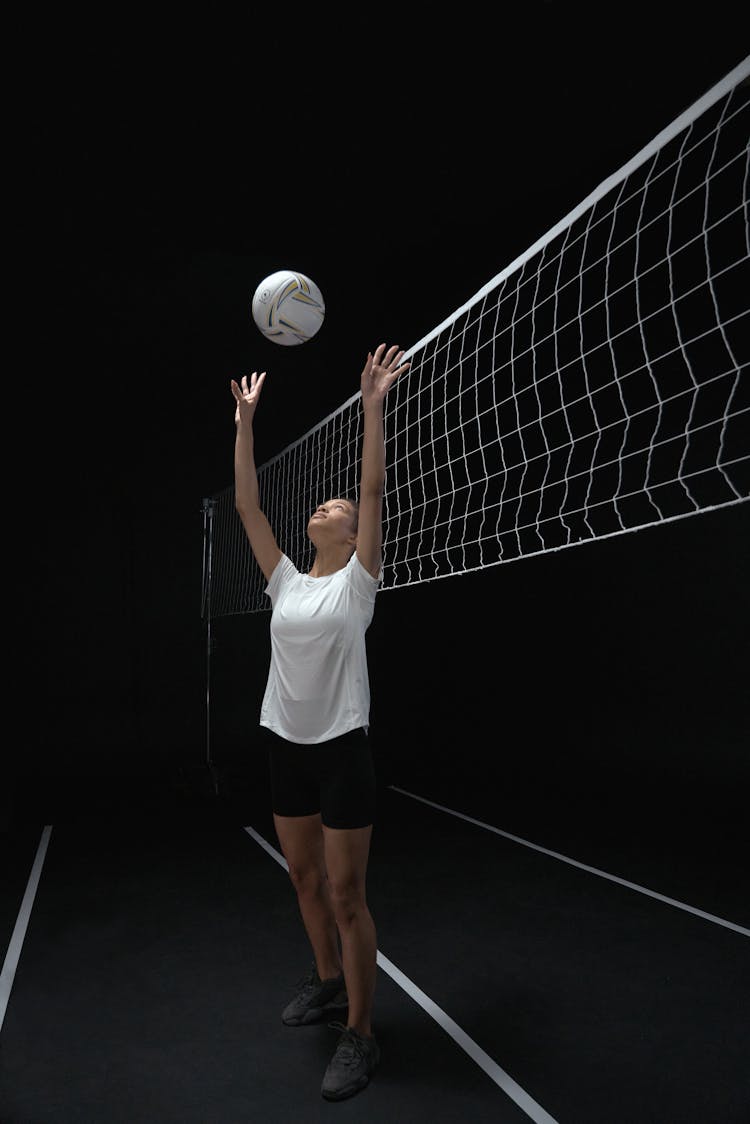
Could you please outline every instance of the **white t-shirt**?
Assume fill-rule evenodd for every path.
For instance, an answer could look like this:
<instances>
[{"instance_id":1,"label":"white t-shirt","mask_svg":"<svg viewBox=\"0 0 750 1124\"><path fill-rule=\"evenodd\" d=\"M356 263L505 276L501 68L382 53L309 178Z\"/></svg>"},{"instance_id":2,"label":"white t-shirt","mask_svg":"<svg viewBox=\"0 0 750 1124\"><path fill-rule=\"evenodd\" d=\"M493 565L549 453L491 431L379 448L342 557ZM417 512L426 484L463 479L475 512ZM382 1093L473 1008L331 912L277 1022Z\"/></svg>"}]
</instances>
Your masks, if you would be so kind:
<instances>
[{"instance_id":1,"label":"white t-shirt","mask_svg":"<svg viewBox=\"0 0 750 1124\"><path fill-rule=\"evenodd\" d=\"M345 567L335 573L317 578L300 572L286 555L282 556L270 577L265 591L273 605L270 628L271 654L269 674L261 709L260 724L292 742L315 743L329 740L356 728L369 726L370 693L365 642L365 633L373 617L375 598L382 576L372 577L354 553Z\"/></svg>"}]
</instances>

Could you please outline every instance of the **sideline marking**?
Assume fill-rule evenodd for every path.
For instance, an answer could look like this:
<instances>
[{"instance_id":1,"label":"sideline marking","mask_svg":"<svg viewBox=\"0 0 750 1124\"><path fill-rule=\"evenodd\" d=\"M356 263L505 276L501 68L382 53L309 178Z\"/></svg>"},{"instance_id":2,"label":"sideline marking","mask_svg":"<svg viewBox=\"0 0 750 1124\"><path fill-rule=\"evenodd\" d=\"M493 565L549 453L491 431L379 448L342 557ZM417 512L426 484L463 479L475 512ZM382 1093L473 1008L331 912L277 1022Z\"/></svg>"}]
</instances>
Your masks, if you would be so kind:
<instances>
[{"instance_id":1,"label":"sideline marking","mask_svg":"<svg viewBox=\"0 0 750 1124\"><path fill-rule=\"evenodd\" d=\"M0 975L0 1029L2 1028L14 979L31 913L53 825L48 825L44 827L19 911Z\"/></svg>"},{"instance_id":2,"label":"sideline marking","mask_svg":"<svg viewBox=\"0 0 750 1124\"><path fill-rule=\"evenodd\" d=\"M392 785L388 788L435 808L518 843L593 874L624 886L744 935L750 937L750 930L730 921L716 916L617 876L573 859L478 820Z\"/></svg>"},{"instance_id":3,"label":"sideline marking","mask_svg":"<svg viewBox=\"0 0 750 1124\"><path fill-rule=\"evenodd\" d=\"M378 950L377 963L423 1010L439 1024L442 1028L468 1055L526 1114L536 1124L559 1124L556 1120L549 1114L456 1023L386 957ZM244 830L281 866L288 872L288 864L282 855L251 827L245 825Z\"/></svg>"}]
</instances>

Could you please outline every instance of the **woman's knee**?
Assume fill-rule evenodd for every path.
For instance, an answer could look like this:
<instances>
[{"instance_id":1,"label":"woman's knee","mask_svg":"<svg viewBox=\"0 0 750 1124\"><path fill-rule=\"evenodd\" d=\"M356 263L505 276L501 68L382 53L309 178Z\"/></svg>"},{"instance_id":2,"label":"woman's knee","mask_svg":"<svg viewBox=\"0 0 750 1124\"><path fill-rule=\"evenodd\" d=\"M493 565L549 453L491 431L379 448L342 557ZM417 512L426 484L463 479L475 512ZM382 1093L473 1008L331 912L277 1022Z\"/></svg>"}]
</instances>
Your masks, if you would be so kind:
<instances>
[{"instance_id":1,"label":"woman's knee","mask_svg":"<svg viewBox=\"0 0 750 1124\"><path fill-rule=\"evenodd\" d=\"M368 910L364 885L359 883L348 883L342 884L333 882L330 887L331 904L338 923L347 925Z\"/></svg>"},{"instance_id":2,"label":"woman's knee","mask_svg":"<svg viewBox=\"0 0 750 1124\"><path fill-rule=\"evenodd\" d=\"M289 877L298 895L315 896L328 891L328 883L325 869L314 866L295 867L289 864Z\"/></svg>"}]
</instances>

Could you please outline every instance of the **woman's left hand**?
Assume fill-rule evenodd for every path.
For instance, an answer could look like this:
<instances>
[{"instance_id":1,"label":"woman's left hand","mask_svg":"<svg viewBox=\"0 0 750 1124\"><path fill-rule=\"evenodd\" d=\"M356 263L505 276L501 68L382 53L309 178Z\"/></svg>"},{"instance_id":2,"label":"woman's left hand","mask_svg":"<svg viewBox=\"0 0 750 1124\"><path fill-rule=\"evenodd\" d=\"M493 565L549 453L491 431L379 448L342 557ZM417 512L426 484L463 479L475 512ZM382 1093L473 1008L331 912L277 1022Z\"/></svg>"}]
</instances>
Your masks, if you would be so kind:
<instances>
[{"instance_id":1,"label":"woman's left hand","mask_svg":"<svg viewBox=\"0 0 750 1124\"><path fill-rule=\"evenodd\" d=\"M381 402L390 388L399 376L411 366L409 362L399 365L404 352L395 345L386 350L386 343L380 344L373 355L369 352L361 377L361 388L363 404L370 402Z\"/></svg>"}]
</instances>

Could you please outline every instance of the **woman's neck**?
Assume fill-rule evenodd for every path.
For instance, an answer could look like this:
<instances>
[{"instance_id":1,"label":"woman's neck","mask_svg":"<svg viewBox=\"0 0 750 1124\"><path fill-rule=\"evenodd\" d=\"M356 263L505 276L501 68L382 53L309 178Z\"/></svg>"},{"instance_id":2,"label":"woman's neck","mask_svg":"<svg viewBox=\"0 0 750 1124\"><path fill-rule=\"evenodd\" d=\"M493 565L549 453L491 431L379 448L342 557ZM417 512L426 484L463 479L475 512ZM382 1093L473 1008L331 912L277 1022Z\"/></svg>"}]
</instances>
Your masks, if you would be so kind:
<instances>
[{"instance_id":1,"label":"woman's neck","mask_svg":"<svg viewBox=\"0 0 750 1124\"><path fill-rule=\"evenodd\" d=\"M328 550L317 550L313 563L307 576L318 577L328 576L344 568L347 564L352 554L350 547L346 546L332 548Z\"/></svg>"}]
</instances>

